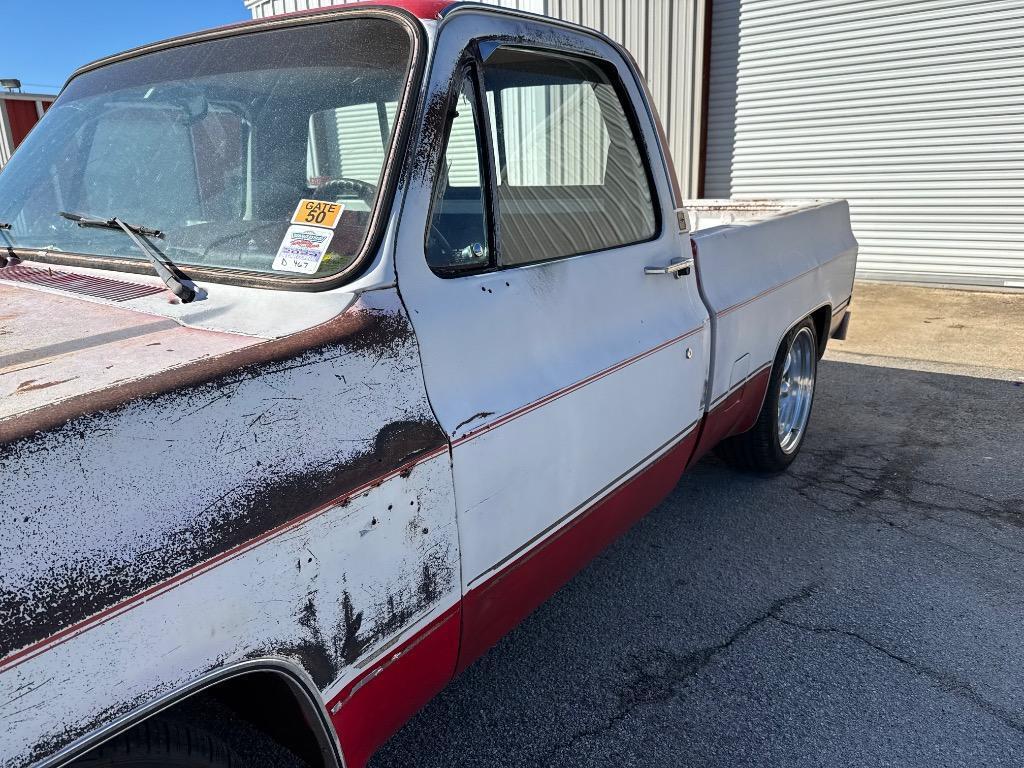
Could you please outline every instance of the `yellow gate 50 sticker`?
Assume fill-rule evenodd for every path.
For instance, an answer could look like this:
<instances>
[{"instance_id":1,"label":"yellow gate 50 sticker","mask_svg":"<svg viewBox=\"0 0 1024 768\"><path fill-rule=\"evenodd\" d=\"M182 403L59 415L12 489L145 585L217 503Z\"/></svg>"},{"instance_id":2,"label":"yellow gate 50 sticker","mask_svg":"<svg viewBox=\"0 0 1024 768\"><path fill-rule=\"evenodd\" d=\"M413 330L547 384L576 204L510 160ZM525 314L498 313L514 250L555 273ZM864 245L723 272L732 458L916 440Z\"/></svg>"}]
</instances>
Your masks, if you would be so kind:
<instances>
[{"instance_id":1,"label":"yellow gate 50 sticker","mask_svg":"<svg viewBox=\"0 0 1024 768\"><path fill-rule=\"evenodd\" d=\"M340 217L345 205L321 200L301 199L291 220L294 224L318 226L333 229L337 226Z\"/></svg>"},{"instance_id":2,"label":"yellow gate 50 sticker","mask_svg":"<svg viewBox=\"0 0 1024 768\"><path fill-rule=\"evenodd\" d=\"M333 230L314 227L292 225L289 228L272 265L273 270L310 274L314 274L319 268L334 235Z\"/></svg>"}]
</instances>

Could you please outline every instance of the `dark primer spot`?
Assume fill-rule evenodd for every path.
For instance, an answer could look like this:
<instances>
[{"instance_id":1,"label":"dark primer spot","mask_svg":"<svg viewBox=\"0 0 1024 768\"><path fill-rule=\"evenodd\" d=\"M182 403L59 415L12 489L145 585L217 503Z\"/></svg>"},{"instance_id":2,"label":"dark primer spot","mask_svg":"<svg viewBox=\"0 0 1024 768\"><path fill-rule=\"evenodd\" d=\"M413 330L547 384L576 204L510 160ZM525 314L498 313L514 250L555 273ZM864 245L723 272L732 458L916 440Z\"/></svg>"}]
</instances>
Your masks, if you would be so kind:
<instances>
[{"instance_id":1,"label":"dark primer spot","mask_svg":"<svg viewBox=\"0 0 1024 768\"><path fill-rule=\"evenodd\" d=\"M274 653L295 657L309 673L316 685L322 690L338 677L339 669L335 659L329 651L320 628L314 601L315 592L309 595L296 618L297 624L305 630L306 636L290 644L275 647ZM265 655L263 651L248 654L251 659Z\"/></svg>"},{"instance_id":2,"label":"dark primer spot","mask_svg":"<svg viewBox=\"0 0 1024 768\"><path fill-rule=\"evenodd\" d=\"M455 573L447 548L431 548L423 553L420 575L416 581L389 590L383 599L361 610L356 608L348 591L343 591L341 601L341 618L336 629L332 644L335 650L335 663L340 667L352 664L376 645L399 632L424 613L455 585Z\"/></svg>"},{"instance_id":3,"label":"dark primer spot","mask_svg":"<svg viewBox=\"0 0 1024 768\"><path fill-rule=\"evenodd\" d=\"M453 432L457 432L461 428L475 421L494 415L494 412L490 411L483 411L475 414L464 420L455 426Z\"/></svg>"},{"instance_id":4,"label":"dark primer spot","mask_svg":"<svg viewBox=\"0 0 1024 768\"><path fill-rule=\"evenodd\" d=\"M340 657L346 665L354 663L362 654L369 642L369 638L360 637L359 633L362 626L363 612L356 612L353 606L349 592L345 590L342 595L342 616L335 639L336 656Z\"/></svg>"}]
</instances>

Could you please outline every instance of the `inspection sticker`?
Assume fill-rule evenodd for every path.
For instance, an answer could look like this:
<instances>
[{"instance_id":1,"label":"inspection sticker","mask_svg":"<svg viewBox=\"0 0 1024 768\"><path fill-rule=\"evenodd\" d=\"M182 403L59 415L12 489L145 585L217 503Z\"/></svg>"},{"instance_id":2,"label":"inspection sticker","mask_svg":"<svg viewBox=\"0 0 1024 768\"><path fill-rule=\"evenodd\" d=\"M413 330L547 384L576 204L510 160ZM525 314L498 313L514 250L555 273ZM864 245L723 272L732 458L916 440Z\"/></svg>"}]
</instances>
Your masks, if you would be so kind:
<instances>
[{"instance_id":1,"label":"inspection sticker","mask_svg":"<svg viewBox=\"0 0 1024 768\"><path fill-rule=\"evenodd\" d=\"M318 269L334 235L333 230L316 227L292 225L289 228L272 265L273 270L310 274L314 274Z\"/></svg>"},{"instance_id":2,"label":"inspection sticker","mask_svg":"<svg viewBox=\"0 0 1024 768\"><path fill-rule=\"evenodd\" d=\"M291 220L295 224L320 226L333 229L337 226L340 216L344 209L343 204L320 200L301 199Z\"/></svg>"}]
</instances>

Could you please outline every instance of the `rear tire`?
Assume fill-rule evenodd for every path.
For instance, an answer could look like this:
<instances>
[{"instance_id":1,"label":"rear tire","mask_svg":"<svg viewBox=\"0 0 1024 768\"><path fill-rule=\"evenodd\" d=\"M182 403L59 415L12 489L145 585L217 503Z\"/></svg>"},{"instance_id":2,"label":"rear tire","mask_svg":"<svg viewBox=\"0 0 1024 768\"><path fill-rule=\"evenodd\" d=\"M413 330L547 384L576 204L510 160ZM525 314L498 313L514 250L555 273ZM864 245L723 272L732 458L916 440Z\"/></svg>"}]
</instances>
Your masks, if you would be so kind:
<instances>
[{"instance_id":1,"label":"rear tire","mask_svg":"<svg viewBox=\"0 0 1024 768\"><path fill-rule=\"evenodd\" d=\"M806 434L812 408L816 382L818 355L818 343L816 327L809 317L788 333L777 351L763 404L755 425L748 432L728 438L716 447L715 452L722 460L741 470L763 473L778 473L784 471L798 455Z\"/></svg>"},{"instance_id":2,"label":"rear tire","mask_svg":"<svg viewBox=\"0 0 1024 768\"><path fill-rule=\"evenodd\" d=\"M70 768L241 768L242 763L227 745L217 738L197 728L159 717L154 717L143 722L117 737L103 744L73 763Z\"/></svg>"}]
</instances>

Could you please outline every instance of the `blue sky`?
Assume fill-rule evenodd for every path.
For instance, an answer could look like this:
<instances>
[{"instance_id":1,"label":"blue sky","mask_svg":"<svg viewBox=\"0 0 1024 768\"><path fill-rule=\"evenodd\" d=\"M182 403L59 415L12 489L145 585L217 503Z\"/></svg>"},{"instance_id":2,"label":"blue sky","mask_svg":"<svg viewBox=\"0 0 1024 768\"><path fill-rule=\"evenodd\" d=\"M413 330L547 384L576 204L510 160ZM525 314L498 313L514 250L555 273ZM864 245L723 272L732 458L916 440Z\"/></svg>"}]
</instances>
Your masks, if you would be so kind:
<instances>
[{"instance_id":1,"label":"blue sky","mask_svg":"<svg viewBox=\"0 0 1024 768\"><path fill-rule=\"evenodd\" d=\"M0 76L21 79L27 92L56 92L76 67L101 57L156 40L251 18L242 0L0 0L0 27L3 31L0 47Z\"/></svg>"}]
</instances>

